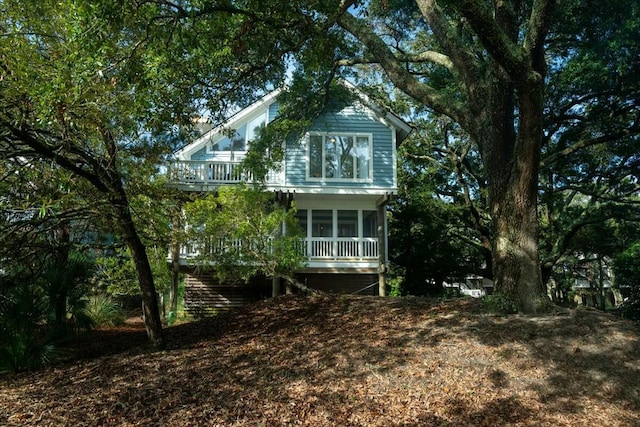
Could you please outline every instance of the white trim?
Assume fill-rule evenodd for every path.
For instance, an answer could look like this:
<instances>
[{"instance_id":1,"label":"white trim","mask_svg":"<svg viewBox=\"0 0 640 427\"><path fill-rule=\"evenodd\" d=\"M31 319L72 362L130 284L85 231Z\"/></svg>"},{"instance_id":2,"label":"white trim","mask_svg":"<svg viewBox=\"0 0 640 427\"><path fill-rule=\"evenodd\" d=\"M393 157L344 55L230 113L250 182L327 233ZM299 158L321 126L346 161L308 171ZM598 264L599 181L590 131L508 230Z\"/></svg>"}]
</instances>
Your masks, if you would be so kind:
<instances>
[{"instance_id":1,"label":"white trim","mask_svg":"<svg viewBox=\"0 0 640 427\"><path fill-rule=\"evenodd\" d=\"M369 195L376 196L393 195L397 194L397 188L383 187L342 187L333 185L320 187L311 185L298 185L294 186L288 185L284 185L280 186L267 184L266 189L269 190L276 190L289 191L298 194L310 194L319 195L323 194L328 195Z\"/></svg>"},{"instance_id":2,"label":"white trim","mask_svg":"<svg viewBox=\"0 0 640 427\"><path fill-rule=\"evenodd\" d=\"M369 261L365 260L361 261L328 260L324 261L322 260L311 260L306 262L305 267L295 271L303 273L308 269L344 269L343 273L351 273L351 270L368 269L372 269L372 274L378 271L379 265L378 261Z\"/></svg>"},{"instance_id":3,"label":"white trim","mask_svg":"<svg viewBox=\"0 0 640 427\"><path fill-rule=\"evenodd\" d=\"M390 128L392 136L392 158L393 180L393 187L396 188L398 184L397 157L397 137L395 129L391 127Z\"/></svg>"},{"instance_id":4,"label":"white trim","mask_svg":"<svg viewBox=\"0 0 640 427\"><path fill-rule=\"evenodd\" d=\"M378 198L382 196L397 195L398 188L382 187L356 187L324 186L320 187L311 185L298 185L294 186L290 185L266 183L265 188L266 191L281 191L294 193L298 195L331 196L336 195L367 196L374 196ZM222 183L216 182L198 182L176 181L168 184L175 188L186 191L208 191L217 190ZM280 177L279 181L283 181L285 176L284 171L280 171Z\"/></svg>"},{"instance_id":5,"label":"white trim","mask_svg":"<svg viewBox=\"0 0 640 427\"><path fill-rule=\"evenodd\" d=\"M302 199L294 197L296 208L300 210L310 209L319 210L329 210L333 209L340 210L367 210L375 211L377 208L376 202L378 198L367 196L361 196L352 198L338 197L316 198ZM327 207L328 204L331 207Z\"/></svg>"}]
</instances>

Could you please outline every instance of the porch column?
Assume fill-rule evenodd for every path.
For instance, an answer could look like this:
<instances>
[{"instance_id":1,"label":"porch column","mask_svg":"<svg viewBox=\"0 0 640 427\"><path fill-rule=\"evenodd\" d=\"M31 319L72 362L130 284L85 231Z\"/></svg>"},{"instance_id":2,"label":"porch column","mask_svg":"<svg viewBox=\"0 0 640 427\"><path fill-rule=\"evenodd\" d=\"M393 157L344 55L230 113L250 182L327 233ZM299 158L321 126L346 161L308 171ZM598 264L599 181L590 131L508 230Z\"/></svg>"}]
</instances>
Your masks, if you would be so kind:
<instances>
[{"instance_id":1,"label":"porch column","mask_svg":"<svg viewBox=\"0 0 640 427\"><path fill-rule=\"evenodd\" d=\"M378 270L379 296L386 296L386 280L387 272L386 257L387 259L386 250L386 242L387 238L386 227L386 207L387 197L384 197L381 203L377 207L377 234L378 242L379 264Z\"/></svg>"}]
</instances>

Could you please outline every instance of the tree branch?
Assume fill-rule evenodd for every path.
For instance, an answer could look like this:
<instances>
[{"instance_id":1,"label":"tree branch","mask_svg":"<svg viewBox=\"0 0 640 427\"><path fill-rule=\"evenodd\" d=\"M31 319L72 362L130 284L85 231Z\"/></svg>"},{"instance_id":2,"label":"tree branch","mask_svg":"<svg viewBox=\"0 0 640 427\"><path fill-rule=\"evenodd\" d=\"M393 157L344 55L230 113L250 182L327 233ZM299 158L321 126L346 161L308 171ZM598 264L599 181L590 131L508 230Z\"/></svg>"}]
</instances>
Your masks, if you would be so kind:
<instances>
[{"instance_id":1,"label":"tree branch","mask_svg":"<svg viewBox=\"0 0 640 427\"><path fill-rule=\"evenodd\" d=\"M535 0L533 4L528 26L528 32L525 39L523 47L528 53L532 60L534 69L543 76L547 73L544 67L545 62L544 57L544 43L552 21L553 10L555 6L555 0Z\"/></svg>"},{"instance_id":2,"label":"tree branch","mask_svg":"<svg viewBox=\"0 0 640 427\"><path fill-rule=\"evenodd\" d=\"M458 123L469 125L469 114L465 107L458 101L444 95L430 86L419 82L403 65L402 61L398 60L380 37L372 31L368 24L355 17L350 13L344 13L338 20L338 24L361 41L370 52L373 57L377 58L380 64L388 76L399 89L428 106L438 113L448 116Z\"/></svg>"},{"instance_id":3,"label":"tree branch","mask_svg":"<svg viewBox=\"0 0 640 427\"><path fill-rule=\"evenodd\" d=\"M632 128L633 129L626 129L619 132L602 136L601 137L584 139L578 141L574 144L559 151L551 154L545 158L541 159L540 166L541 169L549 166L557 161L574 153L582 149L589 147L614 141L630 135L635 135L639 132Z\"/></svg>"},{"instance_id":4,"label":"tree branch","mask_svg":"<svg viewBox=\"0 0 640 427\"><path fill-rule=\"evenodd\" d=\"M463 0L461 3L460 11L490 54L505 70L514 80L518 79L529 72L528 62L526 57L518 45L513 42L493 17L485 2L477 0Z\"/></svg>"},{"instance_id":5,"label":"tree branch","mask_svg":"<svg viewBox=\"0 0 640 427\"><path fill-rule=\"evenodd\" d=\"M408 63L432 63L443 66L452 71L454 70L452 61L448 56L438 52L432 51L426 51L418 54L396 54L395 57L399 62ZM351 66L361 64L378 64L381 62L373 57L369 56L366 57L343 59L336 62L336 66Z\"/></svg>"},{"instance_id":6,"label":"tree branch","mask_svg":"<svg viewBox=\"0 0 640 427\"><path fill-rule=\"evenodd\" d=\"M85 179L93 185L98 190L105 193L109 192L108 186L103 183L97 174L91 172L77 163L66 157L59 155L56 151L46 144L30 133L14 126L12 124L2 120L0 125L9 131L13 137L34 151L34 153L54 161L63 168ZM10 140L9 135L2 138L9 143ZM94 170L99 165L94 164ZM92 159L83 159L87 161Z\"/></svg>"},{"instance_id":7,"label":"tree branch","mask_svg":"<svg viewBox=\"0 0 640 427\"><path fill-rule=\"evenodd\" d=\"M476 83L480 75L480 65L477 56L473 54L458 36L436 1L437 0L417 0L417 4L422 14L427 21L439 45L443 48L454 65L457 71L462 77L464 83L471 95L476 96L483 96L476 92Z\"/></svg>"}]
</instances>

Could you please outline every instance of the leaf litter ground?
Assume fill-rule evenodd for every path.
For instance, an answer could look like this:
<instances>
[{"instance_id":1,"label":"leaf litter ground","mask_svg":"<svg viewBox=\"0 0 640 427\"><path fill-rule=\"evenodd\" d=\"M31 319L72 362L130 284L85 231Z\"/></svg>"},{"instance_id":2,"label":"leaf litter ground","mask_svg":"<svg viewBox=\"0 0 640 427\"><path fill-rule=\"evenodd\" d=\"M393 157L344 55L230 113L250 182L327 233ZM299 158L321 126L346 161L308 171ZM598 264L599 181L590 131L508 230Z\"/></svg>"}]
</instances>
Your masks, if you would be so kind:
<instances>
[{"instance_id":1,"label":"leaf litter ground","mask_svg":"<svg viewBox=\"0 0 640 427\"><path fill-rule=\"evenodd\" d=\"M143 426L152 425L175 426L270 426L293 425L326 426L592 426L640 426L640 325L589 309L577 309L544 316L492 316L483 312L481 303L473 300L440 301L431 299L330 296L287 297L261 302L206 320L166 328L167 350L153 353L146 349L142 324L93 332L67 349L66 361L41 371L0 376L0 425L19 426Z\"/></svg>"}]
</instances>

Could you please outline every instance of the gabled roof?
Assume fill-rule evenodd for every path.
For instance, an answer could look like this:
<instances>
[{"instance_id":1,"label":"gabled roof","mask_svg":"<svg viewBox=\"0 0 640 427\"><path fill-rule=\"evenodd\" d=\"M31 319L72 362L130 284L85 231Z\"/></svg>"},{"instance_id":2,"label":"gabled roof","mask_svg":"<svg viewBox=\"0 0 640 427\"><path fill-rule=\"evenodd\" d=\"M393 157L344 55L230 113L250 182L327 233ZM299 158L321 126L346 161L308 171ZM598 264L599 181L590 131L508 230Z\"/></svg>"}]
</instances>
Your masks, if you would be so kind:
<instances>
[{"instance_id":1,"label":"gabled roof","mask_svg":"<svg viewBox=\"0 0 640 427\"><path fill-rule=\"evenodd\" d=\"M226 130L236 128L260 109L267 108L276 101L283 89L276 89L259 100L235 114L226 122L222 125L213 128L186 146L174 153L175 157L187 157L197 151L213 137L224 132ZM358 89L355 85L346 81L341 82L351 91L355 94L365 108L371 111L376 118L387 125L396 129L397 135L396 143L399 144L407 137L413 128L399 116L388 109L382 107L369 99L369 97Z\"/></svg>"},{"instance_id":2,"label":"gabled roof","mask_svg":"<svg viewBox=\"0 0 640 427\"><path fill-rule=\"evenodd\" d=\"M233 129L237 127L236 125L240 124L258 110L262 108L267 108L275 102L282 89L276 89L257 101L233 115L229 120L222 125L213 128L186 146L174 153L175 157L182 157L191 155L194 152L198 150L215 135L223 132L227 129Z\"/></svg>"}]
</instances>

